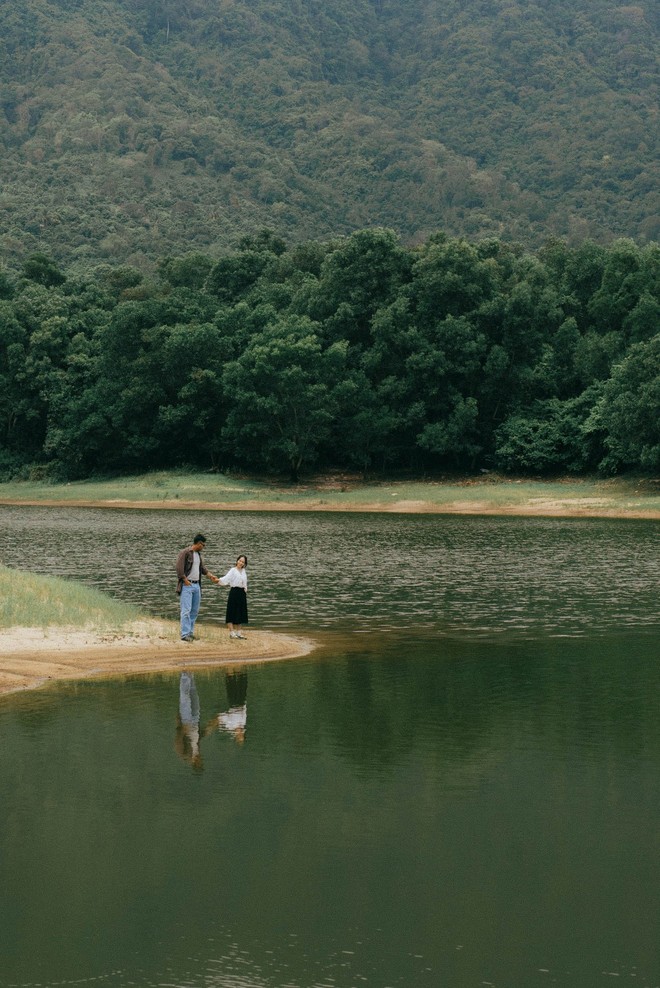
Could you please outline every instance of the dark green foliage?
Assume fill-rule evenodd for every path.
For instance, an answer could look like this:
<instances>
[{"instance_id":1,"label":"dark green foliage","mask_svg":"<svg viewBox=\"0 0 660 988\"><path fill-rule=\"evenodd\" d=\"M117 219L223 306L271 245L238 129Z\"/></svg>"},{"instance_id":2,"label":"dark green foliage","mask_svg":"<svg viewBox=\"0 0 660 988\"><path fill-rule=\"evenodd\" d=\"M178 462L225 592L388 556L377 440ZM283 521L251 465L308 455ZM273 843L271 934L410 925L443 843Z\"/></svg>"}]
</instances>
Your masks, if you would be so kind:
<instances>
[{"instance_id":1,"label":"dark green foliage","mask_svg":"<svg viewBox=\"0 0 660 988\"><path fill-rule=\"evenodd\" d=\"M591 426L602 431L608 453L603 462L602 467L614 472L623 468L640 467L644 470L659 471L660 464L660 332L647 342L633 345L625 359L613 369L612 375L602 390L602 397L593 410L590 422Z\"/></svg>"},{"instance_id":2,"label":"dark green foliage","mask_svg":"<svg viewBox=\"0 0 660 988\"><path fill-rule=\"evenodd\" d=\"M237 463L261 467L273 472L287 471L293 480L297 480L301 469L316 462L321 448L329 439L338 408L335 391L345 372L347 344L336 343L325 349L316 332L317 327L305 317L295 317L271 324L267 330L253 337L238 359L227 364L224 373L224 387L230 408L222 435Z\"/></svg>"},{"instance_id":3,"label":"dark green foliage","mask_svg":"<svg viewBox=\"0 0 660 988\"><path fill-rule=\"evenodd\" d=\"M497 469L507 472L541 474L657 469L660 465L660 284L658 247L619 240L608 248L551 241L535 256L492 239L476 243L436 234L416 248L405 248L391 230L367 230L325 243L307 242L289 248L268 231L242 242L238 250L216 262L197 252L162 259L153 283L132 265L96 265L87 276L65 275L46 258L35 258L0 300L0 477L35 466L52 476L84 477L91 474L189 465L209 469L235 467L297 477L312 466L417 471Z\"/></svg>"},{"instance_id":4,"label":"dark green foliage","mask_svg":"<svg viewBox=\"0 0 660 988\"><path fill-rule=\"evenodd\" d=\"M509 417L497 431L494 458L496 466L504 472L542 475L546 474L573 473L580 474L598 466L594 455L596 441L587 436L586 419L591 409L595 394L588 392L578 397L563 402L556 398L537 402L526 412L517 413Z\"/></svg>"},{"instance_id":5,"label":"dark green foliage","mask_svg":"<svg viewBox=\"0 0 660 988\"><path fill-rule=\"evenodd\" d=\"M229 257L223 258L214 265L207 279L207 286L209 291L222 302L232 304L241 300L254 286L267 266L268 258L264 253L248 250L244 250L239 254Z\"/></svg>"},{"instance_id":6,"label":"dark green foliage","mask_svg":"<svg viewBox=\"0 0 660 988\"><path fill-rule=\"evenodd\" d=\"M0 269L0 300L13 298L14 289L12 281L6 272Z\"/></svg>"},{"instance_id":7,"label":"dark green foliage","mask_svg":"<svg viewBox=\"0 0 660 988\"><path fill-rule=\"evenodd\" d=\"M60 285L66 281L66 276L59 270L54 262L43 254L37 253L31 255L25 260L22 270L22 275L25 279L47 287L51 287Z\"/></svg>"},{"instance_id":8,"label":"dark green foliage","mask_svg":"<svg viewBox=\"0 0 660 988\"><path fill-rule=\"evenodd\" d=\"M186 287L199 290L203 287L213 265L211 259L201 253L191 253L183 257L166 258L158 264L159 273L162 279L174 287Z\"/></svg>"}]
</instances>

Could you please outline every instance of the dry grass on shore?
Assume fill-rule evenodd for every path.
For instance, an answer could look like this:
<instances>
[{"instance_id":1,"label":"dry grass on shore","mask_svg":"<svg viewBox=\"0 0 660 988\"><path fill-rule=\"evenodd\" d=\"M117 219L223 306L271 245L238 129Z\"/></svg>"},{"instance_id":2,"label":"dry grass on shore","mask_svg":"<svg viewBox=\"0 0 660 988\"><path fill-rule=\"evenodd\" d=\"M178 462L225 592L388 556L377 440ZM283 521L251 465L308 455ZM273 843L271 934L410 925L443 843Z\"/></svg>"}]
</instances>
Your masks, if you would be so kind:
<instances>
[{"instance_id":1,"label":"dry grass on shore","mask_svg":"<svg viewBox=\"0 0 660 988\"><path fill-rule=\"evenodd\" d=\"M0 693L27 689L58 680L164 671L192 667L285 659L307 654L314 646L310 640L264 631L251 631L245 642L230 640L224 626L201 625L199 639L190 644L180 641L178 623L152 618L98 590L68 580L12 571L0 566Z\"/></svg>"},{"instance_id":2,"label":"dry grass on shore","mask_svg":"<svg viewBox=\"0 0 660 988\"><path fill-rule=\"evenodd\" d=\"M67 484L20 482L0 484L0 504L27 504L87 507L214 510L359 511L414 513L447 513L660 518L660 481L650 478L570 478L552 481L503 478L493 474L428 481L403 480L366 482L357 476L345 474L325 475L297 485L275 483L217 474L170 471L109 480L90 480Z\"/></svg>"}]
</instances>

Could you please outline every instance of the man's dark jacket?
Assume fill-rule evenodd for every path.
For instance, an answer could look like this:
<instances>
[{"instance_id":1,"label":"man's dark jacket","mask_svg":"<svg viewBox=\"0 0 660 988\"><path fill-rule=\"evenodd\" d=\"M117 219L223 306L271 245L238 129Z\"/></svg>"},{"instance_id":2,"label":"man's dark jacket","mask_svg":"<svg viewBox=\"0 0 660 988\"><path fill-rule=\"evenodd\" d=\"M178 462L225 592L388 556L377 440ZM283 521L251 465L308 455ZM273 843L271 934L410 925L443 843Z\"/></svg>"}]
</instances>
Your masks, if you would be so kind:
<instances>
[{"instance_id":1,"label":"man's dark jacket","mask_svg":"<svg viewBox=\"0 0 660 988\"><path fill-rule=\"evenodd\" d=\"M188 577L193 565L193 551L192 547L187 547L180 552L177 558L176 568L178 580L176 593L180 596L183 583L184 577ZM204 565L201 553L198 553L200 560L200 575L205 575L209 572ZM200 591L201 589L201 579L200 581Z\"/></svg>"}]
</instances>

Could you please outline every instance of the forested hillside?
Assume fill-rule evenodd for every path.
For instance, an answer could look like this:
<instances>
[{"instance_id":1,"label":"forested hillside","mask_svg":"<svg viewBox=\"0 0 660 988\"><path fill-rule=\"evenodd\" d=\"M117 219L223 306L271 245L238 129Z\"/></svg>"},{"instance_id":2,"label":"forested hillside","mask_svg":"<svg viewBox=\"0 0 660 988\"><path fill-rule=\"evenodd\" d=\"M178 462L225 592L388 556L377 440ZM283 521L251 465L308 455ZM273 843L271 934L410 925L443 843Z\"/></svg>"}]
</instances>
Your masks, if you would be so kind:
<instances>
[{"instance_id":1,"label":"forested hillside","mask_svg":"<svg viewBox=\"0 0 660 988\"><path fill-rule=\"evenodd\" d=\"M30 253L45 251L67 267L85 271L90 261L129 262L148 272L160 257L196 249L218 256L267 224L290 242L323 239L372 226L392 227L408 244L423 243L436 229L475 239L489 235L537 248L552 233L576 243L589 237L604 244L624 235L642 244L660 236L657 137L658 4L653 0L625 4L611 0L290 0L8 0L0 5L0 246L6 263L17 269Z\"/></svg>"},{"instance_id":2,"label":"forested hillside","mask_svg":"<svg viewBox=\"0 0 660 988\"><path fill-rule=\"evenodd\" d=\"M86 276L68 274L43 255L28 257L18 278L0 274L0 476L76 477L183 465L298 475L312 467L423 472L485 469L538 474L659 470L660 454L660 247L621 239L606 247L587 241L573 248L552 240L534 255L495 239L475 243L436 234L417 247L406 247L391 230L366 230L332 241L288 245L266 230L216 261L200 252L162 259L152 280L130 266L95 265Z\"/></svg>"}]
</instances>

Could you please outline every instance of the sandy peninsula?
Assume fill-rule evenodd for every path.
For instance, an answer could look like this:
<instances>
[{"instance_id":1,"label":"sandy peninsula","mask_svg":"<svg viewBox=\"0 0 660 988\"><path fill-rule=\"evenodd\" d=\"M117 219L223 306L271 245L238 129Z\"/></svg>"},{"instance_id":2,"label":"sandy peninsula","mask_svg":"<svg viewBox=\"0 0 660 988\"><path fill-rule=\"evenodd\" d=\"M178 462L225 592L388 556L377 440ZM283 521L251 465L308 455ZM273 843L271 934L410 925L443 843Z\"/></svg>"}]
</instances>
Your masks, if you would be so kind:
<instances>
[{"instance_id":1,"label":"sandy peninsula","mask_svg":"<svg viewBox=\"0 0 660 988\"><path fill-rule=\"evenodd\" d=\"M105 632L55 627L45 628L10 628L0 630L0 693L28 690L44 686L56 681L174 671L193 668L254 663L297 658L310 653L315 647L313 640L267 631L250 631L246 641L230 640L225 629L212 626L199 627L199 639L189 644L179 640L177 623L145 619L120 632Z\"/></svg>"}]
</instances>

